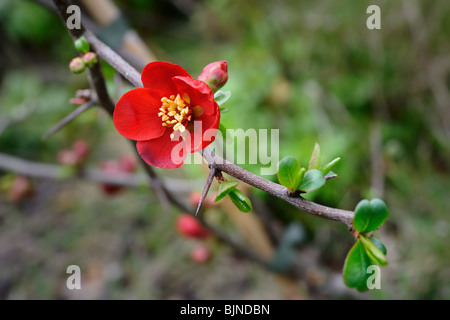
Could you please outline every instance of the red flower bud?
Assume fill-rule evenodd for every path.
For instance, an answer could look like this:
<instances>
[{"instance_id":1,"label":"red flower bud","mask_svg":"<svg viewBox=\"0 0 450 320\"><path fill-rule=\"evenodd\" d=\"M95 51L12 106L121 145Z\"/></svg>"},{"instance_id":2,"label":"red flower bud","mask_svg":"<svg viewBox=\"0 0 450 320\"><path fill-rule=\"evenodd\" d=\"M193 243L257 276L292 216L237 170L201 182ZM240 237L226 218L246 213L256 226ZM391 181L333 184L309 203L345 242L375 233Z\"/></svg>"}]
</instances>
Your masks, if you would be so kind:
<instances>
[{"instance_id":1,"label":"red flower bud","mask_svg":"<svg viewBox=\"0 0 450 320\"><path fill-rule=\"evenodd\" d=\"M137 167L136 157L129 155L124 155L120 158L119 163L119 165L122 171L130 173L136 171Z\"/></svg>"},{"instance_id":2,"label":"red flower bud","mask_svg":"<svg viewBox=\"0 0 450 320\"><path fill-rule=\"evenodd\" d=\"M79 164L84 161L88 154L90 150L89 145L83 140L77 140L73 145L72 149L76 155L77 157L77 163Z\"/></svg>"},{"instance_id":3,"label":"red flower bud","mask_svg":"<svg viewBox=\"0 0 450 320\"><path fill-rule=\"evenodd\" d=\"M227 63L226 61L218 61L209 64L205 67L199 76L198 80L204 81L211 89L214 92L221 88L228 80Z\"/></svg>"},{"instance_id":4,"label":"red flower bud","mask_svg":"<svg viewBox=\"0 0 450 320\"><path fill-rule=\"evenodd\" d=\"M65 149L59 152L57 158L58 158L58 162L63 165L73 166L77 165L78 161L78 158L76 154L73 150L69 150Z\"/></svg>"},{"instance_id":5,"label":"red flower bud","mask_svg":"<svg viewBox=\"0 0 450 320\"><path fill-rule=\"evenodd\" d=\"M111 161L106 161L101 164L101 170L105 173L116 174L122 172L123 172L119 166L119 164L115 161L109 160ZM123 187L118 185L108 184L105 183L101 185L103 191L108 195L114 195L123 190Z\"/></svg>"},{"instance_id":6,"label":"red flower bud","mask_svg":"<svg viewBox=\"0 0 450 320\"><path fill-rule=\"evenodd\" d=\"M203 264L209 261L211 257L211 251L207 246L203 245L200 245L196 247L191 251L191 260L196 263L199 264Z\"/></svg>"},{"instance_id":7,"label":"red flower bud","mask_svg":"<svg viewBox=\"0 0 450 320\"><path fill-rule=\"evenodd\" d=\"M69 66L71 71L76 74L82 73L85 69L86 65L85 66L85 62L81 57L77 57L73 59L72 59Z\"/></svg>"},{"instance_id":8,"label":"red flower bud","mask_svg":"<svg viewBox=\"0 0 450 320\"><path fill-rule=\"evenodd\" d=\"M28 178L21 176L17 176L19 177L16 177L9 191L8 197L11 202L16 203L17 203L23 200L24 198L29 197L33 195L33 189L30 181Z\"/></svg>"},{"instance_id":9,"label":"red flower bud","mask_svg":"<svg viewBox=\"0 0 450 320\"><path fill-rule=\"evenodd\" d=\"M86 103L87 101L86 99L82 98L71 98L69 101L70 104L77 105L82 105Z\"/></svg>"},{"instance_id":10,"label":"red flower bud","mask_svg":"<svg viewBox=\"0 0 450 320\"><path fill-rule=\"evenodd\" d=\"M179 233L184 236L190 238L205 239L211 236L210 231L205 228L200 222L200 221L193 216L187 213L184 213L179 216L176 222L176 228Z\"/></svg>"},{"instance_id":11,"label":"red flower bud","mask_svg":"<svg viewBox=\"0 0 450 320\"><path fill-rule=\"evenodd\" d=\"M86 52L82 57L83 60L88 67L92 67L98 61L97 56L94 52Z\"/></svg>"}]
</instances>

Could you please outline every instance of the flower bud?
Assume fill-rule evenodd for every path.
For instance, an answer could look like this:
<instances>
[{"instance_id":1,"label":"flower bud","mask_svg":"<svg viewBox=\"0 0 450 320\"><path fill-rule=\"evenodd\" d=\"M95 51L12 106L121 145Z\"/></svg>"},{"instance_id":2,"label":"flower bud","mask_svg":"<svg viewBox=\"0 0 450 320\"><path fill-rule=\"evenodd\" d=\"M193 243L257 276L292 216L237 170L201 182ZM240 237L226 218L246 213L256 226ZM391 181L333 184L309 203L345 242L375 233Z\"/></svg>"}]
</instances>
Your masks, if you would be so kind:
<instances>
[{"instance_id":1,"label":"flower bud","mask_svg":"<svg viewBox=\"0 0 450 320\"><path fill-rule=\"evenodd\" d=\"M86 66L84 61L81 57L77 57L73 59L72 60L70 63L70 69L73 73L77 74L82 73L85 69Z\"/></svg>"},{"instance_id":2,"label":"flower bud","mask_svg":"<svg viewBox=\"0 0 450 320\"><path fill-rule=\"evenodd\" d=\"M204 81L211 89L214 92L221 88L228 80L227 65L227 61L217 61L206 65L198 78L198 80Z\"/></svg>"},{"instance_id":3,"label":"flower bud","mask_svg":"<svg viewBox=\"0 0 450 320\"><path fill-rule=\"evenodd\" d=\"M208 262L211 258L212 254L211 255L211 250L205 245L200 245L196 247L191 251L191 260L196 263L199 264L204 264Z\"/></svg>"},{"instance_id":4,"label":"flower bud","mask_svg":"<svg viewBox=\"0 0 450 320\"><path fill-rule=\"evenodd\" d=\"M90 48L90 45L86 38L83 36L81 36L81 37L75 40L74 45L77 50L83 53L85 53L89 52Z\"/></svg>"},{"instance_id":5,"label":"flower bud","mask_svg":"<svg viewBox=\"0 0 450 320\"><path fill-rule=\"evenodd\" d=\"M77 165L78 159L77 155L73 150L69 150L65 149L59 152L57 157L60 164L69 166L73 166Z\"/></svg>"},{"instance_id":6,"label":"flower bud","mask_svg":"<svg viewBox=\"0 0 450 320\"><path fill-rule=\"evenodd\" d=\"M211 237L211 232L202 225L198 219L191 215L187 213L182 213L178 218L176 222L176 228L179 233L184 236L188 238L205 239Z\"/></svg>"},{"instance_id":7,"label":"flower bud","mask_svg":"<svg viewBox=\"0 0 450 320\"><path fill-rule=\"evenodd\" d=\"M28 197L31 197L33 194L33 188L29 179L25 177L21 176L17 176L14 180L8 195L10 201L14 203L18 203Z\"/></svg>"},{"instance_id":8,"label":"flower bud","mask_svg":"<svg viewBox=\"0 0 450 320\"><path fill-rule=\"evenodd\" d=\"M76 155L77 157L77 163L81 164L86 158L89 153L90 149L89 146L86 141L82 140L77 140L73 145L72 149Z\"/></svg>"},{"instance_id":9,"label":"flower bud","mask_svg":"<svg viewBox=\"0 0 450 320\"><path fill-rule=\"evenodd\" d=\"M101 171L105 173L114 175L122 172L117 162L113 160L109 160L104 162L101 164ZM124 187L117 185L105 183L104 183L101 185L103 192L107 195L112 196L117 194L124 189L122 188Z\"/></svg>"},{"instance_id":10,"label":"flower bud","mask_svg":"<svg viewBox=\"0 0 450 320\"><path fill-rule=\"evenodd\" d=\"M137 170L137 165L136 158L133 156L125 154L119 159L119 165L120 169L124 172L131 173Z\"/></svg>"},{"instance_id":11,"label":"flower bud","mask_svg":"<svg viewBox=\"0 0 450 320\"><path fill-rule=\"evenodd\" d=\"M98 61L96 53L92 52L86 52L82 57L83 60L88 67L93 67L94 64Z\"/></svg>"}]
</instances>

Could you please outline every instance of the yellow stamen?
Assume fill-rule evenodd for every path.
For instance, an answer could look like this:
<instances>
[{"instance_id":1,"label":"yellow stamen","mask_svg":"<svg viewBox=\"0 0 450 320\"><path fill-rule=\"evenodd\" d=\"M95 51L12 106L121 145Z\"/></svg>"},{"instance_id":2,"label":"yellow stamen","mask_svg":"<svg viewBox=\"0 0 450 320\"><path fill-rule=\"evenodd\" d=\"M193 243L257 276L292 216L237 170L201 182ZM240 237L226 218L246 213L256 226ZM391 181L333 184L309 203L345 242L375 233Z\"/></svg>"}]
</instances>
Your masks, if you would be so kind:
<instances>
[{"instance_id":1,"label":"yellow stamen","mask_svg":"<svg viewBox=\"0 0 450 320\"><path fill-rule=\"evenodd\" d=\"M190 106L190 99L187 94L183 94L183 98L178 93L177 96L171 94L169 98L165 97L161 98L162 104L158 114L162 121L162 126L167 127L173 127L174 132L170 135L173 139L175 131L179 131L182 133L186 131L186 127L191 120L194 113L201 114L203 110L200 106L196 106L197 110L193 110Z\"/></svg>"}]
</instances>

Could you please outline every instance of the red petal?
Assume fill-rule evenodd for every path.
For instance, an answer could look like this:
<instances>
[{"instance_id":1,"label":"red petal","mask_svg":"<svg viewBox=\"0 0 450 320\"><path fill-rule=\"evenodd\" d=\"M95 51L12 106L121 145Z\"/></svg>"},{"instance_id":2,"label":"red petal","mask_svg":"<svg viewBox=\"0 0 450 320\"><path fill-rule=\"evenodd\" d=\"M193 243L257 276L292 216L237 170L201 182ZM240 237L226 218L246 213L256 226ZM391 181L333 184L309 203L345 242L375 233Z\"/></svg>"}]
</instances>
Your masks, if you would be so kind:
<instances>
[{"instance_id":1,"label":"red petal","mask_svg":"<svg viewBox=\"0 0 450 320\"><path fill-rule=\"evenodd\" d=\"M190 105L193 107L199 105L204 109L206 114L210 115L216 112L215 107L214 95L211 89L205 82L194 79L190 77L177 77L179 76L173 78L173 82L177 85L178 92L182 97L185 92L189 95L190 101Z\"/></svg>"},{"instance_id":2,"label":"red petal","mask_svg":"<svg viewBox=\"0 0 450 320\"><path fill-rule=\"evenodd\" d=\"M141 78L144 87L147 88L157 90L161 95L161 97L165 96L169 96L177 92L176 87L172 80L173 77L177 76L190 77L188 72L178 65L172 64L167 62L158 61L152 62L146 65L142 73Z\"/></svg>"},{"instance_id":3,"label":"red petal","mask_svg":"<svg viewBox=\"0 0 450 320\"><path fill-rule=\"evenodd\" d=\"M177 168L181 166L186 157L186 148L184 140L180 137L178 141L171 141L170 135L174 130L168 129L163 136L155 139L144 141L137 141L137 150L146 163L152 166L162 168ZM172 157L172 150L174 150L174 157Z\"/></svg>"},{"instance_id":4,"label":"red petal","mask_svg":"<svg viewBox=\"0 0 450 320\"><path fill-rule=\"evenodd\" d=\"M194 132L191 132L188 142L189 143L189 147L188 151L192 153L202 150L214 141L216 136L220 121L220 112L219 107L216 103L217 109L216 115L208 115L204 114L194 120ZM199 130L195 130L199 123L196 124L196 122L201 122L201 137Z\"/></svg>"},{"instance_id":5,"label":"red petal","mask_svg":"<svg viewBox=\"0 0 450 320\"><path fill-rule=\"evenodd\" d=\"M153 90L142 88L136 88L124 94L117 103L114 111L113 120L116 128L121 135L133 140L150 140L162 136L165 130L165 126L163 128L161 119L158 115L159 109L161 105L160 97Z\"/></svg>"}]
</instances>

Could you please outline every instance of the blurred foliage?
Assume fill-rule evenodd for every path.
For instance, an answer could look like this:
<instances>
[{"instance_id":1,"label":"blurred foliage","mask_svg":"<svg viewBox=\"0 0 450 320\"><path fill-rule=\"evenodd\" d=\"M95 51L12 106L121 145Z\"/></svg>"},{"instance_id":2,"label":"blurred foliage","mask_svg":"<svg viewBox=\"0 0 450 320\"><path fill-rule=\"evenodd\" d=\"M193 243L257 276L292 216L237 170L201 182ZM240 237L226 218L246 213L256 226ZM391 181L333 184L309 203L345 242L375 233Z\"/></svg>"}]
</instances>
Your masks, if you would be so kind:
<instances>
[{"instance_id":1,"label":"blurred foliage","mask_svg":"<svg viewBox=\"0 0 450 320\"><path fill-rule=\"evenodd\" d=\"M195 78L207 63L218 60L228 60L229 79L224 89L233 92L221 122L229 129L280 129L280 159L291 154L307 167L315 142L320 143L323 164L337 157L343 158L333 170L341 177L331 180L321 189L307 195L308 199L330 206L351 210L363 198L382 197L388 205L391 214L378 236L387 247L389 264L382 272L382 290L370 292L368 297L387 298L437 299L450 297L450 235L448 191L450 187L449 100L450 2L442 0L430 4L425 1L307 1L303 0L263 1L249 0L171 1L117 0L122 12L160 59L183 65ZM273 285L262 270L257 270L214 243L216 259L209 265L194 268L187 255L192 244L176 235L173 226L176 213L167 214L145 189L130 190L114 199L103 196L93 184L35 181L39 193L28 203L14 205L0 201L0 298L69 298L62 293L66 266L78 261L90 270L89 277L94 278L103 270L102 296L109 298L282 298L281 294L266 289ZM79 138L86 139L93 149L88 165L99 166L100 162L132 150L115 130L110 118L101 111L90 109L48 140L40 139L44 133L74 108L68 102L76 90L88 87L86 76L69 73L68 64L77 52L57 16L32 1L0 1L0 123L10 123L0 134L0 151L35 161L56 162L57 152ZM345 227L301 213L287 204L257 191L251 194L269 206L281 223L301 222L307 230L309 240L302 247L317 252L319 262L334 272L341 272L346 253L354 242ZM381 7L382 30L366 29L366 7L375 3ZM199 166L187 165L177 171L157 171L164 175L205 176ZM110 92L117 98L114 71L104 64ZM234 232L230 222L215 210L209 217ZM259 164L242 166L258 175ZM12 121L26 112L30 115L19 121ZM382 167L373 166L381 159Z\"/></svg>"}]
</instances>

